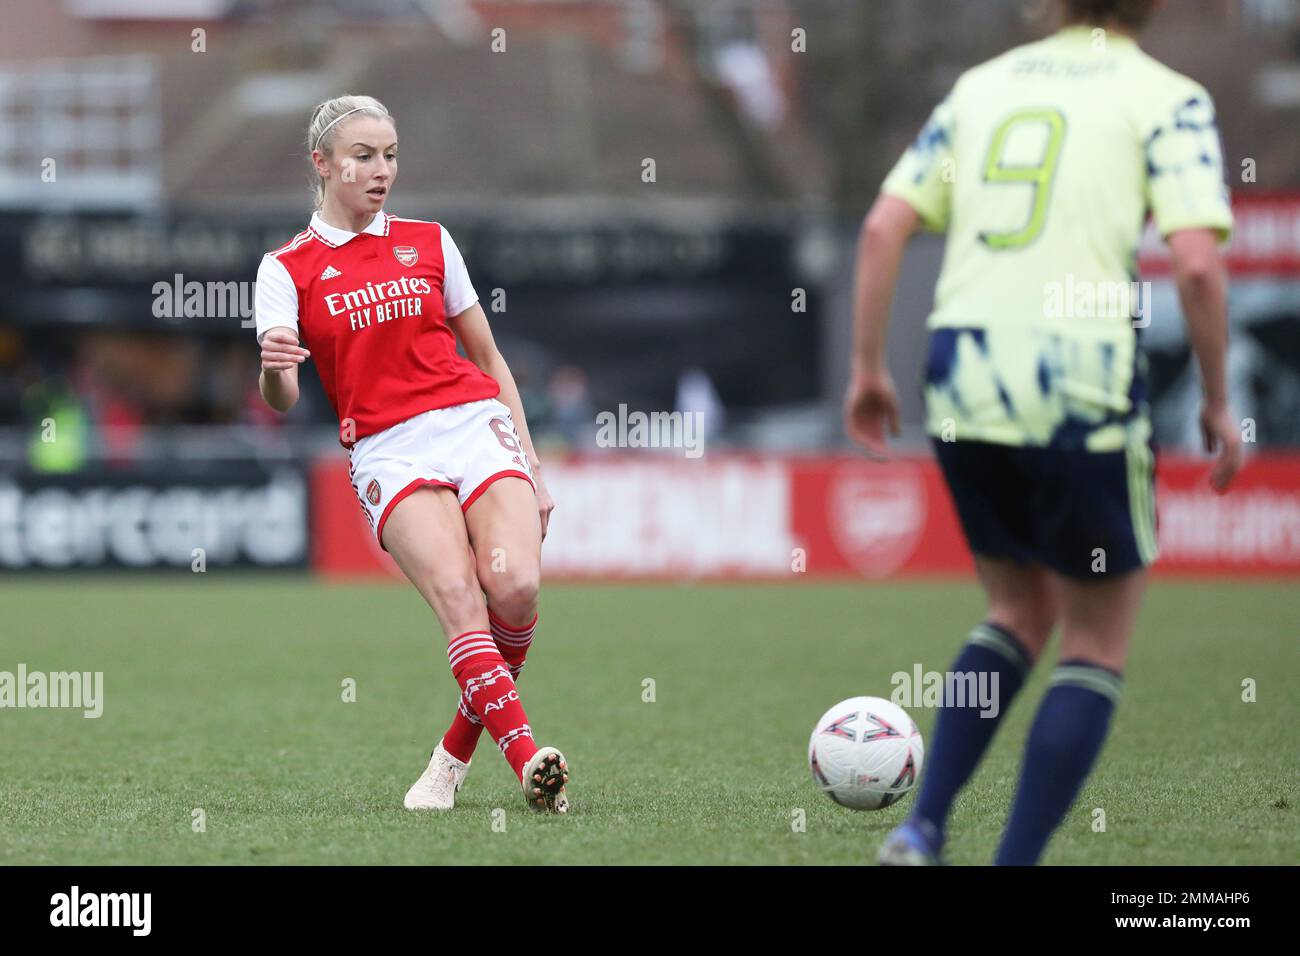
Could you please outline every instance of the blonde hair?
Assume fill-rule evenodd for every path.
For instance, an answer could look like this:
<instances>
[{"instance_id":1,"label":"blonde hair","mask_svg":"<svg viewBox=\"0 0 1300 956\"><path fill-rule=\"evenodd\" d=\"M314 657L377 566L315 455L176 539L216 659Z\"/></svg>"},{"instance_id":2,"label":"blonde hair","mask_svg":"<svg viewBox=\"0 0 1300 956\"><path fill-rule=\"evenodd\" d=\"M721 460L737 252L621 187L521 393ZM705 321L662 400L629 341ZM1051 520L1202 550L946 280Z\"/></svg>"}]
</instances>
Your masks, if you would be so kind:
<instances>
[{"instance_id":1,"label":"blonde hair","mask_svg":"<svg viewBox=\"0 0 1300 956\"><path fill-rule=\"evenodd\" d=\"M313 151L319 150L326 156L331 155L341 120L350 115L368 115L396 122L383 104L373 97L361 95L346 94L323 102L315 107L308 127L306 140L309 162ZM313 162L311 176L315 209L321 208L324 197L324 181L317 172Z\"/></svg>"}]
</instances>

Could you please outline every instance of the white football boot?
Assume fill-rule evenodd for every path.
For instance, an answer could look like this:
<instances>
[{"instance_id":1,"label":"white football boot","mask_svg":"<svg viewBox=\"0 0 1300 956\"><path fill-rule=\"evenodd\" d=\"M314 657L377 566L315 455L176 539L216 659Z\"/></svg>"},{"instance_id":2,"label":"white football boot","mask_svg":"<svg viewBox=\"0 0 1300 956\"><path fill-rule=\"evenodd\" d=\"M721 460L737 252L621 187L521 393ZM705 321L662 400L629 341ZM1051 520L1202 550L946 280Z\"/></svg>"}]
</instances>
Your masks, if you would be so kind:
<instances>
[{"instance_id":1,"label":"white football boot","mask_svg":"<svg viewBox=\"0 0 1300 956\"><path fill-rule=\"evenodd\" d=\"M428 766L417 781L410 787L404 799L404 807L410 810L449 810L453 808L456 794L467 774L470 764L456 759L447 752L440 741L433 751Z\"/></svg>"},{"instance_id":2,"label":"white football boot","mask_svg":"<svg viewBox=\"0 0 1300 956\"><path fill-rule=\"evenodd\" d=\"M525 799L531 809L540 812L567 813L570 805L564 788L569 779L567 763L562 753L554 747L541 747L526 765L521 780Z\"/></svg>"}]
</instances>

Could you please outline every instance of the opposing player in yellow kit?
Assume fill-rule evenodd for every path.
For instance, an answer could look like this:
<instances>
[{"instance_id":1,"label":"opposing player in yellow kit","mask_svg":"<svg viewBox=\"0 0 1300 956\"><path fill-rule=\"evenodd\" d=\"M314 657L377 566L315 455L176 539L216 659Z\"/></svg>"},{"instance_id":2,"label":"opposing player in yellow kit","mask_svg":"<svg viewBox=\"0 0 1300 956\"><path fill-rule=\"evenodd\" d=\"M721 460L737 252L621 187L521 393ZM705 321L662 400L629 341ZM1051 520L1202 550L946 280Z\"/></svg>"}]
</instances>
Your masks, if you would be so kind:
<instances>
[{"instance_id":1,"label":"opposing player in yellow kit","mask_svg":"<svg viewBox=\"0 0 1300 956\"><path fill-rule=\"evenodd\" d=\"M952 802L973 773L1008 707L1059 622L1060 658L1028 735L1019 785L995 863L1034 864L1077 796L1103 745L1115 705L1148 567L1156 556L1153 454L1138 330L1153 319L1134 286L1136 250L1149 213L1171 248L1177 285L1204 389L1201 423L1206 450L1219 452L1209 478L1216 491L1226 490L1240 464L1240 436L1225 400L1226 276L1218 248L1232 226L1213 104L1205 89L1141 52L1135 38L1161 0L1061 0L1066 26L1043 41L1017 48L962 75L885 182L861 234L855 292L855 347L845 413L848 432L871 453L884 453L886 430L898 432L898 409L884 354L889 310L903 248L919 227L946 233L945 258L932 312L925 384L928 430L989 600L986 620L972 630L950 671L996 675L1000 698L997 717L947 701L939 713L915 810L880 849L881 864L938 863Z\"/></svg>"}]
</instances>

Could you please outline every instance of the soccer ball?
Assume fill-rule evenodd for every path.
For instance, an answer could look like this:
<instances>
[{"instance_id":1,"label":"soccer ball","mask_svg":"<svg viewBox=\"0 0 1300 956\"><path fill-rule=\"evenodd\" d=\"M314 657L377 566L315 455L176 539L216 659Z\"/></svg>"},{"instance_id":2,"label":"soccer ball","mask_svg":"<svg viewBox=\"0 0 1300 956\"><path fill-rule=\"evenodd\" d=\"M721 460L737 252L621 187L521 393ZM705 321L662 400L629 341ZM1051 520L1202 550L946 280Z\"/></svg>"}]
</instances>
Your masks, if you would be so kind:
<instances>
[{"instance_id":1,"label":"soccer ball","mask_svg":"<svg viewBox=\"0 0 1300 956\"><path fill-rule=\"evenodd\" d=\"M922 738L914 722L903 709L885 699L874 697L854 697L837 704L825 713L814 728L809 745L809 763L815 782L836 803L855 810L877 810L891 805L910 791L921 774L924 752Z\"/></svg>"}]
</instances>

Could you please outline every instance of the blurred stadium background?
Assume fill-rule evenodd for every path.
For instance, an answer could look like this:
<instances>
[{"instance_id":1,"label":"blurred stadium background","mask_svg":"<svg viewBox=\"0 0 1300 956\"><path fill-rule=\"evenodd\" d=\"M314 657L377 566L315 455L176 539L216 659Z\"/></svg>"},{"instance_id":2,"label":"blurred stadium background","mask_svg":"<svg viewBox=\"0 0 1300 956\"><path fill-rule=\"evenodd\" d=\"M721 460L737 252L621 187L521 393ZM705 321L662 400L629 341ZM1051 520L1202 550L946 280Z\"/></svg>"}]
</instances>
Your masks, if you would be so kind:
<instances>
[{"instance_id":1,"label":"blurred stadium background","mask_svg":"<svg viewBox=\"0 0 1300 956\"><path fill-rule=\"evenodd\" d=\"M788 575L793 548L805 548L808 573L855 577L966 568L946 499L924 457L918 389L923 330L942 245L932 237L914 244L896 305L891 358L906 406L905 458L883 469L848 458L838 410L847 372L851 259L857 225L886 171L962 68L1052 28L1054 3L1004 0L724 0L473 1L467 0L15 0L0 41L0 568L190 567L195 546L212 566L312 567L336 574L387 573L363 534L324 395L310 383L290 416L279 418L258 399L251 291L260 254L298 231L311 210L302 131L313 103L343 91L375 94L397 117L403 150L393 212L445 222L457 238L521 390L560 508L546 555L551 575L654 577ZM1167 454L1160 501L1167 570L1300 572L1300 465L1285 453L1300 444L1300 6L1296 0L1177 0L1157 18L1145 41L1152 53L1203 81L1216 97L1239 219L1233 255L1231 383L1235 408L1252 423L1257 455L1237 495L1220 501L1202 493L1194 455L1195 373L1157 240L1143 246L1142 275L1153 283L1149 347L1158 438ZM702 410L710 453L692 462L676 452L607 454L595 445L597 411Z\"/></svg>"}]
</instances>

